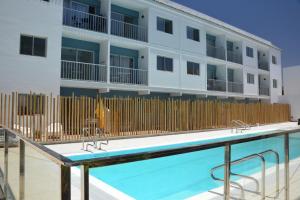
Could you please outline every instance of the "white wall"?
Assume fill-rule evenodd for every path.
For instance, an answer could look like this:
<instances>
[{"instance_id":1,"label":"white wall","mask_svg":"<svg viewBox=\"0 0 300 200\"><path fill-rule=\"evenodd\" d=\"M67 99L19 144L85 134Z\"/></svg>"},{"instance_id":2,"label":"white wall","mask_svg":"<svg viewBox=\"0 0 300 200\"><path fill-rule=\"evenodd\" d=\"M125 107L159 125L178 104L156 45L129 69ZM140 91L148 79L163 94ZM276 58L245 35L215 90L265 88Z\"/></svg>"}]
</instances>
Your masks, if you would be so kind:
<instances>
[{"instance_id":1,"label":"white wall","mask_svg":"<svg viewBox=\"0 0 300 200\"><path fill-rule=\"evenodd\" d=\"M243 65L249 67L257 69L258 67L257 53L257 49L255 45L252 43L247 41L243 41L242 45L243 51ZM247 46L248 47L253 48L253 59L252 57L248 57L246 53Z\"/></svg>"},{"instance_id":2,"label":"white wall","mask_svg":"<svg viewBox=\"0 0 300 200\"><path fill-rule=\"evenodd\" d=\"M250 67L245 67L243 74L244 80L243 79L244 89L244 94L247 95L256 95L257 97L258 93L258 72L257 70ZM254 84L248 84L247 81L247 75L248 73L253 74L254 74Z\"/></svg>"},{"instance_id":3,"label":"white wall","mask_svg":"<svg viewBox=\"0 0 300 200\"><path fill-rule=\"evenodd\" d=\"M38 93L47 93L52 92L54 95L59 94L60 86L60 71L62 27L62 1L48 2L43 1L13 0L2 0L0 8L0 65L1 69L0 78L0 91L8 93L13 91L17 91L21 93L26 93L30 91ZM47 58L40 57L20 55L19 51L20 47L20 34L32 35L47 38Z\"/></svg>"},{"instance_id":4,"label":"white wall","mask_svg":"<svg viewBox=\"0 0 300 200\"><path fill-rule=\"evenodd\" d=\"M180 58L179 54L175 54L171 52L154 49L150 49L149 69L150 77L149 84L151 87L155 87L172 88L179 89L180 87L179 74L180 76ZM157 70L157 55L164 56L164 57L173 58L173 72Z\"/></svg>"},{"instance_id":5,"label":"white wall","mask_svg":"<svg viewBox=\"0 0 300 200\"><path fill-rule=\"evenodd\" d=\"M282 91L282 76L281 57L281 52L278 50L274 49L270 49L269 54L270 54L269 58L270 68L270 79L271 97L271 101L272 103L280 101L279 100L280 95L281 97ZM277 60L277 64L273 64L272 61L272 55L276 56ZM273 88L273 79L276 79L277 81L277 88Z\"/></svg>"},{"instance_id":6,"label":"white wall","mask_svg":"<svg viewBox=\"0 0 300 200\"><path fill-rule=\"evenodd\" d=\"M287 67L283 68L283 80L284 92L284 96L280 97L280 102L285 103L287 103L291 105L291 114L293 118L293 120L299 119L300 117L300 88L299 90L300 82L300 78L299 80L300 74L300 66L295 66L293 67Z\"/></svg>"},{"instance_id":7,"label":"white wall","mask_svg":"<svg viewBox=\"0 0 300 200\"><path fill-rule=\"evenodd\" d=\"M187 89L203 91L206 90L206 64L201 59L192 57L184 56L182 56L181 59L180 71L181 77L181 88L184 89L189 90ZM200 64L200 75L193 75L187 74L187 61L198 63Z\"/></svg>"}]
</instances>

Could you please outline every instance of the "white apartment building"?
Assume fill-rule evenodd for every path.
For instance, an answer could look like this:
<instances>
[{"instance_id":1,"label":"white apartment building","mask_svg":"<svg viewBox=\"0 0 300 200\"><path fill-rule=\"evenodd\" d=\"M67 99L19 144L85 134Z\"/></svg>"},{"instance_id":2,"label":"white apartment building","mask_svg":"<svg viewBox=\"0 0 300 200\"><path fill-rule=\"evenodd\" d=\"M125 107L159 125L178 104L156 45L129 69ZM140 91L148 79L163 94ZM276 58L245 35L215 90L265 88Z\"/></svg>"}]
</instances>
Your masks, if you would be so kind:
<instances>
[{"instance_id":1,"label":"white apartment building","mask_svg":"<svg viewBox=\"0 0 300 200\"><path fill-rule=\"evenodd\" d=\"M0 91L5 92L17 91L21 93L38 93L58 95L87 95L94 96L99 94L106 95L128 95L212 97L257 100L262 100L270 102L277 102L282 90L281 57L281 50L270 42L213 18L173 2L165 0L1 0L0 5Z\"/></svg>"},{"instance_id":2,"label":"white apartment building","mask_svg":"<svg viewBox=\"0 0 300 200\"><path fill-rule=\"evenodd\" d=\"M299 90L300 82L300 78L299 80L300 74L300 65L297 66L283 67L283 93L284 95L280 98L280 102L290 104L291 108L291 110L292 120L296 121L296 120L300 119L300 88Z\"/></svg>"}]
</instances>

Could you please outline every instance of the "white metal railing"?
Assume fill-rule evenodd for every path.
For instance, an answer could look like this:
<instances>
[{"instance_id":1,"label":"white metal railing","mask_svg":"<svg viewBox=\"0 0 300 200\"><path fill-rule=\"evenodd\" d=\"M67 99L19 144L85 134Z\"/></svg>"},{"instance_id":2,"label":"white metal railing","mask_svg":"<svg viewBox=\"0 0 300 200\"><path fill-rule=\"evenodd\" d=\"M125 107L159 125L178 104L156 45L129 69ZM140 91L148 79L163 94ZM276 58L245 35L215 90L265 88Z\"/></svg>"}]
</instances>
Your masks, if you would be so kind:
<instances>
[{"instance_id":1,"label":"white metal railing","mask_svg":"<svg viewBox=\"0 0 300 200\"><path fill-rule=\"evenodd\" d=\"M227 61L233 62L235 63L242 64L242 54L240 52L236 52L227 50Z\"/></svg>"},{"instance_id":2,"label":"white metal railing","mask_svg":"<svg viewBox=\"0 0 300 200\"><path fill-rule=\"evenodd\" d=\"M207 90L220 91L225 92L226 90L226 81L222 80L208 79L207 82Z\"/></svg>"},{"instance_id":3,"label":"white metal railing","mask_svg":"<svg viewBox=\"0 0 300 200\"><path fill-rule=\"evenodd\" d=\"M235 82L229 82L227 83L228 87L228 92L239 93L243 93L244 88L243 87L243 83Z\"/></svg>"},{"instance_id":4,"label":"white metal railing","mask_svg":"<svg viewBox=\"0 0 300 200\"><path fill-rule=\"evenodd\" d=\"M122 18L121 17L117 17L117 19L111 19L111 34L114 35L123 37L136 40L147 42L148 40L148 33L147 28L139 25L134 24L121 21ZM112 13L112 15L121 15L118 13Z\"/></svg>"},{"instance_id":5,"label":"white metal railing","mask_svg":"<svg viewBox=\"0 0 300 200\"><path fill-rule=\"evenodd\" d=\"M97 15L84 12L64 7L63 10L63 24L65 25L83 29L91 30L94 31L107 33L107 18L102 16Z\"/></svg>"},{"instance_id":6,"label":"white metal railing","mask_svg":"<svg viewBox=\"0 0 300 200\"><path fill-rule=\"evenodd\" d=\"M259 90L259 95L268 96L270 95L269 87L261 87L260 85Z\"/></svg>"},{"instance_id":7,"label":"white metal railing","mask_svg":"<svg viewBox=\"0 0 300 200\"><path fill-rule=\"evenodd\" d=\"M62 79L73 80L92 81L99 82L106 82L107 80L107 67L104 65L94 64L90 63L86 63L62 60L61 63L61 77Z\"/></svg>"},{"instance_id":8,"label":"white metal railing","mask_svg":"<svg viewBox=\"0 0 300 200\"><path fill-rule=\"evenodd\" d=\"M207 45L207 56L216 58L220 59L225 60L225 49L222 47L218 47L212 46L208 44Z\"/></svg>"},{"instance_id":9,"label":"white metal railing","mask_svg":"<svg viewBox=\"0 0 300 200\"><path fill-rule=\"evenodd\" d=\"M142 85L147 85L148 83L148 70L141 69L125 68L126 67L111 66L110 69L110 82L115 83L125 84Z\"/></svg>"},{"instance_id":10,"label":"white metal railing","mask_svg":"<svg viewBox=\"0 0 300 200\"><path fill-rule=\"evenodd\" d=\"M258 68L264 70L269 71L269 63L267 61L259 60L258 61Z\"/></svg>"}]
</instances>

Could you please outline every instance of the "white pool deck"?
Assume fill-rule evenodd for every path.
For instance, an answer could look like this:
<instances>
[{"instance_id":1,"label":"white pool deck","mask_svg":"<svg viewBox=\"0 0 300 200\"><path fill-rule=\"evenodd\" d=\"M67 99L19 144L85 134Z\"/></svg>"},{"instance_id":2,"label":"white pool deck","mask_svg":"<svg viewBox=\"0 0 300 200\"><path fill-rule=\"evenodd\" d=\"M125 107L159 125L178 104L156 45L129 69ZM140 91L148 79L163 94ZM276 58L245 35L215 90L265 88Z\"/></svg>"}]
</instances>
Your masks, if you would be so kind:
<instances>
[{"instance_id":1,"label":"white pool deck","mask_svg":"<svg viewBox=\"0 0 300 200\"><path fill-rule=\"evenodd\" d=\"M174 135L170 135L150 137L136 138L111 140L108 145L102 145L103 150L97 150L91 147L88 149L92 152L82 151L82 143L76 143L52 145L48 145L47 147L65 156L81 154L107 152L132 149L158 146L204 140L211 139L221 138L239 135L276 130L287 130L297 128L297 123L291 122L283 123L261 126L253 127L249 130L239 133L234 132L230 129L216 130L189 133ZM134 199L121 192L101 181L91 176L90 177L90 198L91 200L130 199ZM300 160L293 160L290 165L290 172L293 176L293 183L291 186L292 191L298 191L300 187ZM212 200L223 199L223 188L221 187L189 198L191 200L202 200L206 199ZM72 168L72 199L75 200L80 199L80 171L76 168ZM267 170L267 176L266 180L267 184L267 195L274 195L274 191L271 191L275 186L274 178L275 170L276 169L272 168ZM277 199L284 199L284 190L281 189L284 187L283 165L280 165L280 186L281 190L280 195ZM246 193L246 199L260 199L259 195L247 192ZM239 199L240 190L231 188L231 195L237 198L234 199ZM240 183L248 188L254 188L254 184L240 179ZM297 199L300 195L296 194L292 194L290 199ZM254 175L259 181L260 177L260 173ZM270 191L268 188L272 188Z\"/></svg>"}]
</instances>

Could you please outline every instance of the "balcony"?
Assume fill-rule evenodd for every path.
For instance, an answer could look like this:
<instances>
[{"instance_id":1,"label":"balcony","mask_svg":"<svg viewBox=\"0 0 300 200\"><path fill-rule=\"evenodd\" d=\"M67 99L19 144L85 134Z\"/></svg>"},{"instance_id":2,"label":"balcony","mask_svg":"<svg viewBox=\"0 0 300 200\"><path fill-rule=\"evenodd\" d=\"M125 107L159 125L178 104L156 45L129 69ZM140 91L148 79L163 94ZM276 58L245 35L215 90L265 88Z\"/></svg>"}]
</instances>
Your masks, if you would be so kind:
<instances>
[{"instance_id":1,"label":"balcony","mask_svg":"<svg viewBox=\"0 0 300 200\"><path fill-rule=\"evenodd\" d=\"M207 90L214 91L226 92L226 81L222 80L208 79L207 82Z\"/></svg>"},{"instance_id":2,"label":"balcony","mask_svg":"<svg viewBox=\"0 0 300 200\"><path fill-rule=\"evenodd\" d=\"M148 71L143 69L126 68L124 67L111 66L110 69L110 82L113 83L121 84L138 85L148 85Z\"/></svg>"},{"instance_id":3,"label":"balcony","mask_svg":"<svg viewBox=\"0 0 300 200\"><path fill-rule=\"evenodd\" d=\"M97 64L85 63L70 61L61 60L61 78L67 80L89 81L98 82L106 82L107 80L107 70L106 66Z\"/></svg>"},{"instance_id":4,"label":"balcony","mask_svg":"<svg viewBox=\"0 0 300 200\"><path fill-rule=\"evenodd\" d=\"M114 35L122 37L140 41L147 42L148 40L148 35L147 28L146 28L142 26L130 23L125 22L120 20L112 19L111 20L111 34ZM113 14L115 15L119 15L121 14L115 13Z\"/></svg>"},{"instance_id":5,"label":"balcony","mask_svg":"<svg viewBox=\"0 0 300 200\"><path fill-rule=\"evenodd\" d=\"M229 61L235 63L242 64L242 55L241 53L227 50L227 61Z\"/></svg>"},{"instance_id":6,"label":"balcony","mask_svg":"<svg viewBox=\"0 0 300 200\"><path fill-rule=\"evenodd\" d=\"M228 88L228 92L237 93L243 93L244 89L243 87L243 83L235 82L228 82L227 84Z\"/></svg>"},{"instance_id":7,"label":"balcony","mask_svg":"<svg viewBox=\"0 0 300 200\"><path fill-rule=\"evenodd\" d=\"M63 25L89 30L99 32L107 33L107 18L102 16L92 14L84 12L79 11L65 7L64 9L63 7Z\"/></svg>"},{"instance_id":8,"label":"balcony","mask_svg":"<svg viewBox=\"0 0 300 200\"><path fill-rule=\"evenodd\" d=\"M269 63L266 61L258 61L258 68L266 71L269 71Z\"/></svg>"},{"instance_id":9,"label":"balcony","mask_svg":"<svg viewBox=\"0 0 300 200\"><path fill-rule=\"evenodd\" d=\"M222 47L218 47L212 46L207 44L207 56L219 59L225 60L225 49Z\"/></svg>"},{"instance_id":10,"label":"balcony","mask_svg":"<svg viewBox=\"0 0 300 200\"><path fill-rule=\"evenodd\" d=\"M262 96L270 96L270 92L268 87L259 87L259 95Z\"/></svg>"}]
</instances>

